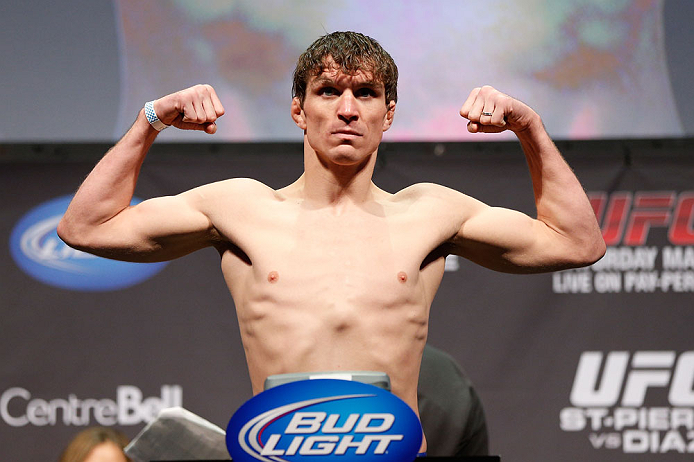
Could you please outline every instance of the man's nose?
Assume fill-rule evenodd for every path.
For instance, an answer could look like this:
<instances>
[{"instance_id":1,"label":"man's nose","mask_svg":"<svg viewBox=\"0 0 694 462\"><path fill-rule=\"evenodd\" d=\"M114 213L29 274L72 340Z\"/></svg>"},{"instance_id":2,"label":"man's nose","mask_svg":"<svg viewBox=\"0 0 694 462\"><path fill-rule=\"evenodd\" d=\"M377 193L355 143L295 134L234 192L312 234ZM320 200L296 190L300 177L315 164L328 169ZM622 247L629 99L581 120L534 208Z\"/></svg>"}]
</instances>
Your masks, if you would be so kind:
<instances>
[{"instance_id":1,"label":"man's nose","mask_svg":"<svg viewBox=\"0 0 694 462\"><path fill-rule=\"evenodd\" d=\"M338 109L338 117L348 123L352 121L357 120L358 116L356 101L354 96L350 91L345 91L340 97Z\"/></svg>"}]
</instances>

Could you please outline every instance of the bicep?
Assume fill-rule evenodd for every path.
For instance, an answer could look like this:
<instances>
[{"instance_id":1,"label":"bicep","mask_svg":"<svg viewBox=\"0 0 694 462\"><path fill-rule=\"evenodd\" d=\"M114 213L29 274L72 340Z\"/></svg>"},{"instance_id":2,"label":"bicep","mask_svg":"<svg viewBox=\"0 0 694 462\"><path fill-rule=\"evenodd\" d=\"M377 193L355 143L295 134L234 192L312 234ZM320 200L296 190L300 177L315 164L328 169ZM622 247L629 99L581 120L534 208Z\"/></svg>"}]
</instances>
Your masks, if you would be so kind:
<instances>
[{"instance_id":1,"label":"bicep","mask_svg":"<svg viewBox=\"0 0 694 462\"><path fill-rule=\"evenodd\" d=\"M582 244L560 230L554 228L540 219L536 219L516 210L490 206L474 198L449 188L431 184L422 184L402 191L413 196L420 205L421 215L430 225L429 229L436 234L436 244L445 246L446 251L463 257L493 270L511 273L536 273L570 268L585 265L585 259L581 255Z\"/></svg>"},{"instance_id":2,"label":"bicep","mask_svg":"<svg viewBox=\"0 0 694 462\"><path fill-rule=\"evenodd\" d=\"M215 234L214 228L198 203L198 192L194 190L178 195L154 198L126 208L109 220L100 225L84 250L104 257L122 260L147 262L169 260L189 253L212 244Z\"/></svg>"},{"instance_id":3,"label":"bicep","mask_svg":"<svg viewBox=\"0 0 694 462\"><path fill-rule=\"evenodd\" d=\"M521 212L509 209L484 205L476 205L474 210L463 222L459 230L452 240L453 252L483 266L499 271L514 273L528 273L548 271L572 267L570 248L571 242L564 236L540 220L534 219Z\"/></svg>"}]
</instances>

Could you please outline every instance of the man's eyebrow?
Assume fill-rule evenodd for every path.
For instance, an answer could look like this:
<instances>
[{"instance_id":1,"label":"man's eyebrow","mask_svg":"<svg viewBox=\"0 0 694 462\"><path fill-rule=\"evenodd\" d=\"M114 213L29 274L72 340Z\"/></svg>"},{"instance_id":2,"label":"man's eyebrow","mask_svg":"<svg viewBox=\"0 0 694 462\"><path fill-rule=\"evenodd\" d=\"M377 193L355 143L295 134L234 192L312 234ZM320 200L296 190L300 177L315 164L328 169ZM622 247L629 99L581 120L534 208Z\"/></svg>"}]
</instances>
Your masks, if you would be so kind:
<instances>
[{"instance_id":1,"label":"man's eyebrow","mask_svg":"<svg viewBox=\"0 0 694 462\"><path fill-rule=\"evenodd\" d=\"M379 81L370 80L364 82L359 85L362 87L366 87L374 89L376 89L384 87L384 85Z\"/></svg>"},{"instance_id":2,"label":"man's eyebrow","mask_svg":"<svg viewBox=\"0 0 694 462\"><path fill-rule=\"evenodd\" d=\"M323 76L318 76L311 82L311 86L335 85L336 85L336 82L331 78Z\"/></svg>"},{"instance_id":3,"label":"man's eyebrow","mask_svg":"<svg viewBox=\"0 0 694 462\"><path fill-rule=\"evenodd\" d=\"M337 86L336 80L326 76L317 76L311 83L311 87L322 86ZM370 88L375 90L384 86L380 81L372 80L361 82L357 86L362 87Z\"/></svg>"}]
</instances>

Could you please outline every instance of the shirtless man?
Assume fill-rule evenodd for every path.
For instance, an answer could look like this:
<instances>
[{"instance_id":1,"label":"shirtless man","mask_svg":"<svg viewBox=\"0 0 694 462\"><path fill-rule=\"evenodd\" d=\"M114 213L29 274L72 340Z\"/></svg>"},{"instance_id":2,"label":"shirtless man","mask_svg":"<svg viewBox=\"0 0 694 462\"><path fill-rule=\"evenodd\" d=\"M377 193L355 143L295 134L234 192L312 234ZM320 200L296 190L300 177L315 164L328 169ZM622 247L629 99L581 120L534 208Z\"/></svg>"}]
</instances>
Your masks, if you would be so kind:
<instances>
[{"instance_id":1,"label":"shirtless man","mask_svg":"<svg viewBox=\"0 0 694 462\"><path fill-rule=\"evenodd\" d=\"M515 211L489 206L459 192L434 184L415 184L394 194L379 189L371 180L382 135L393 123L396 102L397 69L391 57L372 39L356 33L332 33L319 39L298 59L290 115L304 134L304 174L290 185L276 191L255 180L238 178L205 185L172 197L154 198L129 207L139 171L147 152L158 134L141 110L131 129L102 159L80 187L58 227L59 236L72 247L105 257L140 262L169 260L212 245L220 252L223 274L235 304L254 393L261 392L266 376L283 373L335 370L374 370L389 373L393 391L417 412L417 381L422 350L426 341L430 306L444 273L445 255L453 253L495 270L518 273L550 271L592 264L604 254L605 246L592 209L582 187L546 133L539 116L528 106L488 86L474 89L460 110L470 132L515 132L528 160L536 201L537 219ZM200 85L155 100L154 109L163 124L215 133L217 120L225 111L211 86Z\"/></svg>"}]
</instances>

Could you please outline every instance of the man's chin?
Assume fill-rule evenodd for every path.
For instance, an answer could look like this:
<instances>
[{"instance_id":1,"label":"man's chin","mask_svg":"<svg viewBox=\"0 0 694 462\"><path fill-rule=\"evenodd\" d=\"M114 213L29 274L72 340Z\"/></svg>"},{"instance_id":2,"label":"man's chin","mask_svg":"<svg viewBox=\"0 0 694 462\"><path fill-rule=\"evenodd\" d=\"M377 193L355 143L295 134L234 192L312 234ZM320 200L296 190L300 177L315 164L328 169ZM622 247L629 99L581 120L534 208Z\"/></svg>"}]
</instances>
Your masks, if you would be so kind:
<instances>
[{"instance_id":1,"label":"man's chin","mask_svg":"<svg viewBox=\"0 0 694 462\"><path fill-rule=\"evenodd\" d=\"M330 158L333 163L343 166L348 166L362 164L370 158L370 153L359 150L351 146L343 146L336 148L330 157Z\"/></svg>"},{"instance_id":2,"label":"man's chin","mask_svg":"<svg viewBox=\"0 0 694 462\"><path fill-rule=\"evenodd\" d=\"M377 146L372 149L369 149L363 146L352 143L341 143L341 144L331 146L321 153L318 149L316 152L323 163L327 162L335 165L344 166L357 166L366 163L377 150Z\"/></svg>"}]
</instances>

